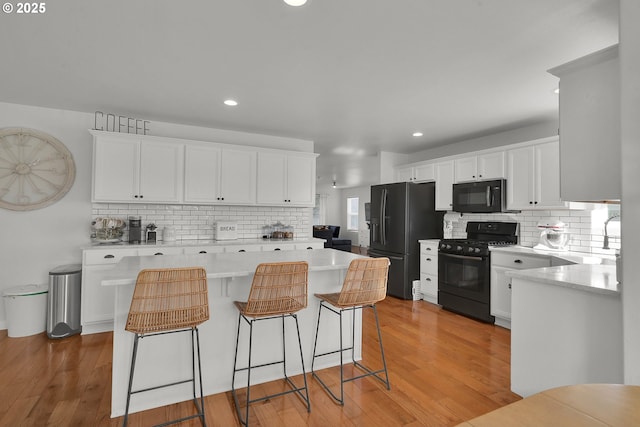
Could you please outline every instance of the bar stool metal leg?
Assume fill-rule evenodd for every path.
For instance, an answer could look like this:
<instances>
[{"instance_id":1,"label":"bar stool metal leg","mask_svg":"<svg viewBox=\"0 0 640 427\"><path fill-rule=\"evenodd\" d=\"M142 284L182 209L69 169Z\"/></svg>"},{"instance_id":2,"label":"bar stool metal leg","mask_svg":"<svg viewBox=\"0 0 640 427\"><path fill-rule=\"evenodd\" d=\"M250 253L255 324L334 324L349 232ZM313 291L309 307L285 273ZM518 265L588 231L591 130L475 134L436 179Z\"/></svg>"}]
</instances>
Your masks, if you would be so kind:
<instances>
[{"instance_id":1,"label":"bar stool metal leg","mask_svg":"<svg viewBox=\"0 0 640 427\"><path fill-rule=\"evenodd\" d=\"M321 301L318 317L312 363L312 377L316 379L330 395L333 399L341 405L344 405L344 383L368 376L372 376L380 381L390 390L390 385L380 329L379 321L375 304L371 305L341 309L335 310ZM372 308L374 312L381 356L383 367L375 371L365 366L361 363L355 360L355 310L361 310L365 308ZM317 343L322 307L340 316L339 317L339 336L340 342L338 350L331 351L320 354L317 353ZM314 368L315 359L337 353L339 353L340 359L340 392L337 396L320 377L316 372ZM349 378L345 378L344 371L344 360L343 353L349 349L351 352L351 362L365 373ZM345 349L343 339L343 315L345 311L351 311L352 315L351 322L351 345ZM384 373L384 379L379 375Z\"/></svg>"},{"instance_id":2,"label":"bar stool metal leg","mask_svg":"<svg viewBox=\"0 0 640 427\"><path fill-rule=\"evenodd\" d=\"M122 426L126 427L128 423L128 418L131 395L190 382L192 383L193 402L196 409L197 413L193 415L170 421L155 426L160 427L174 424L194 418L199 418L203 426L206 427L202 378L200 351L199 332L196 326L191 329L191 346L192 374L191 378L170 383L137 390L132 390L135 367L139 343L139 339L160 335L190 331L188 329L150 334L145 335L139 334L134 334L134 342L127 397L125 412ZM196 393L196 353L197 355L198 378L200 393L199 400Z\"/></svg>"},{"instance_id":3,"label":"bar stool metal leg","mask_svg":"<svg viewBox=\"0 0 640 427\"><path fill-rule=\"evenodd\" d=\"M123 427L126 427L128 423L128 416L131 396L132 392L132 388L135 365L137 354L139 334L135 334L134 339L134 344L133 348L129 379L127 396L126 405L123 423Z\"/></svg>"},{"instance_id":4,"label":"bar stool metal leg","mask_svg":"<svg viewBox=\"0 0 640 427\"><path fill-rule=\"evenodd\" d=\"M307 407L307 411L310 412L310 399L309 395L303 356L302 344L297 316L293 314L286 315L294 318L296 324L296 328L299 347L299 351L302 368L302 374L304 385L300 388L292 381L287 372L287 368L285 326L284 321L285 315L266 318L248 319L240 313L237 334L235 355L234 358L234 371L232 377L232 394L238 417L240 424L244 426L248 426L250 407L252 403L291 393L296 393L305 403ZM275 319L281 317L282 331L282 347L283 355L282 360L258 365L252 365L253 329L255 321ZM274 365L282 363L283 367L284 380L289 384L290 389L286 391L253 399L251 399L251 369ZM240 325L243 318L249 325L249 336L248 357L247 366L243 368L237 367ZM246 407L243 415L235 386L236 373L242 371L247 371L246 394Z\"/></svg>"}]
</instances>

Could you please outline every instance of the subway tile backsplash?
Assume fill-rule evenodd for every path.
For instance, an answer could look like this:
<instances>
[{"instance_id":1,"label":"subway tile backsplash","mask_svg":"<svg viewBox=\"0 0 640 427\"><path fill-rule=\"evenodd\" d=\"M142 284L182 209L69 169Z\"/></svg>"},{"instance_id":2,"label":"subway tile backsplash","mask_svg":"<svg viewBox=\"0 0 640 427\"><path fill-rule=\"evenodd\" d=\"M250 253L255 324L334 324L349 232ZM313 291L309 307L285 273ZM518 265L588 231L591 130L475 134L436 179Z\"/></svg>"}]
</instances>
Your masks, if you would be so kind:
<instances>
[{"instance_id":1,"label":"subway tile backsplash","mask_svg":"<svg viewBox=\"0 0 640 427\"><path fill-rule=\"evenodd\" d=\"M263 226L279 222L294 227L294 238L311 238L312 208L277 207L240 206L182 205L165 205L117 204L96 203L92 204L92 218L110 216L126 219L131 215L140 215L143 228L151 222L161 229L166 226L173 226L176 230L176 238L183 240L209 240L214 238L214 226L217 221L230 221L238 223L238 238L261 238ZM122 240L129 239L126 233Z\"/></svg>"},{"instance_id":2,"label":"subway tile backsplash","mask_svg":"<svg viewBox=\"0 0 640 427\"><path fill-rule=\"evenodd\" d=\"M620 233L620 223L617 219L610 221L607 229L609 237L609 250L603 249L604 237L604 223L612 214L609 205L593 204L586 204L585 209L577 210L523 211L519 213L485 214L463 214L463 215L448 213L444 220L451 220L449 234L454 238L466 238L466 222L471 221L514 221L520 224L519 244L526 246L535 246L539 241L540 231L537 227L539 220L559 220L565 223L571 236L567 250L603 254L612 254L616 249L620 249L621 242ZM447 223L445 223L445 233L447 230Z\"/></svg>"}]
</instances>

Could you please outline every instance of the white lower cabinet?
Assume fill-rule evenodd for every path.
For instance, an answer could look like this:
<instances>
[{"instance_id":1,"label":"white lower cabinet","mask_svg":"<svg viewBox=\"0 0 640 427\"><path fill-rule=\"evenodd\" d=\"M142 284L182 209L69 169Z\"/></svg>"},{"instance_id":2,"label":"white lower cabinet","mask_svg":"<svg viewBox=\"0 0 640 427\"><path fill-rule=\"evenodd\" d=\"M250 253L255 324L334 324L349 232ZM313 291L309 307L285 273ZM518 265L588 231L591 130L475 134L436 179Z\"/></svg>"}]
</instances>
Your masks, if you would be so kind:
<instances>
[{"instance_id":1,"label":"white lower cabinet","mask_svg":"<svg viewBox=\"0 0 640 427\"><path fill-rule=\"evenodd\" d=\"M83 334L109 331L113 330L113 320L115 291L115 287L106 287L101 285L102 279L109 274L117 262L125 256L137 256L137 249L111 249L84 251L83 256L81 300L81 321Z\"/></svg>"},{"instance_id":2,"label":"white lower cabinet","mask_svg":"<svg viewBox=\"0 0 640 427\"><path fill-rule=\"evenodd\" d=\"M147 256L154 255L152 256L173 255L178 255L183 253L183 247L150 247L148 248L142 248L138 249L137 256Z\"/></svg>"},{"instance_id":3,"label":"white lower cabinet","mask_svg":"<svg viewBox=\"0 0 640 427\"><path fill-rule=\"evenodd\" d=\"M511 278L506 275L506 271L546 267L551 266L551 258L547 257L531 256L512 253L493 251L491 255L491 313L495 318L495 324L510 329L511 325Z\"/></svg>"},{"instance_id":4,"label":"white lower cabinet","mask_svg":"<svg viewBox=\"0 0 640 427\"><path fill-rule=\"evenodd\" d=\"M184 247L183 254L199 254L216 253L220 253L224 252L224 247L220 246L188 246Z\"/></svg>"},{"instance_id":5,"label":"white lower cabinet","mask_svg":"<svg viewBox=\"0 0 640 427\"><path fill-rule=\"evenodd\" d=\"M428 240L424 241L420 241L420 288L422 295L422 299L432 303L437 304L438 290L438 246L439 240Z\"/></svg>"}]
</instances>

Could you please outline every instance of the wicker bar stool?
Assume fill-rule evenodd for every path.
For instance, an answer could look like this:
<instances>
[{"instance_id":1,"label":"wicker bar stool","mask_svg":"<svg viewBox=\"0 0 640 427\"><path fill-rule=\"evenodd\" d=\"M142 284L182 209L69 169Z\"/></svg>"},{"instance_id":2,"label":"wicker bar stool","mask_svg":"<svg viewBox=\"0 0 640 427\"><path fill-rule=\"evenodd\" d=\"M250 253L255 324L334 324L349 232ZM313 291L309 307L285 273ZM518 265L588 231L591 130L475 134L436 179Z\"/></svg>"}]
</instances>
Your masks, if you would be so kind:
<instances>
[{"instance_id":1,"label":"wicker bar stool","mask_svg":"<svg viewBox=\"0 0 640 427\"><path fill-rule=\"evenodd\" d=\"M139 393L190 382L193 384L193 400L197 414L166 422L162 426L178 423L193 418L200 418L202 425L206 427L204 410L198 326L209 319L208 290L206 273L203 267L190 267L188 268L162 269L143 269L138 275L125 329L135 334L126 405L123 425L127 426L130 400L132 394ZM191 348L192 378L167 384L136 390L132 390L139 339L147 337L191 331ZM196 398L196 351L200 398Z\"/></svg>"},{"instance_id":2,"label":"wicker bar stool","mask_svg":"<svg viewBox=\"0 0 640 427\"><path fill-rule=\"evenodd\" d=\"M321 300L319 308L311 369L313 377L318 380L332 398L344 406L344 383L372 375L386 385L388 391L390 387L376 305L376 303L384 299L386 295L389 262L389 258L365 258L352 260L347 271L340 293L320 294L314 295ZM373 370L356 361L354 353L355 317L355 310L372 307L375 317L381 356L383 368L377 370ZM323 308L339 316L340 329L339 333L340 345L338 350L317 354L317 345L320 320ZM314 369L314 364L317 358L330 355L340 353L340 391L339 396L334 393L318 375ZM346 310L352 312L351 346L344 348L343 337L343 314ZM343 352L351 350L351 363L365 373L349 378L344 378L344 367ZM380 375L384 372L384 378Z\"/></svg>"},{"instance_id":3,"label":"wicker bar stool","mask_svg":"<svg viewBox=\"0 0 640 427\"><path fill-rule=\"evenodd\" d=\"M305 403L310 413L310 403L306 377L300 332L296 313L307 306L308 272L308 262L281 262L279 263L263 263L258 265L255 272L247 302L235 302L239 314L232 384L232 393L239 420L242 425L248 426L250 404L290 393L296 393ZM274 319L281 319L282 325L282 360L252 366L252 347L254 322ZM284 378L290 389L283 392L251 399L251 370L278 364L283 364ZM290 317L295 320L304 385L299 387L288 377L286 362L285 329L284 317ZM238 368L238 346L242 319L249 325L248 363L246 367ZM246 408L243 416L235 385L237 372L247 371L246 396Z\"/></svg>"}]
</instances>

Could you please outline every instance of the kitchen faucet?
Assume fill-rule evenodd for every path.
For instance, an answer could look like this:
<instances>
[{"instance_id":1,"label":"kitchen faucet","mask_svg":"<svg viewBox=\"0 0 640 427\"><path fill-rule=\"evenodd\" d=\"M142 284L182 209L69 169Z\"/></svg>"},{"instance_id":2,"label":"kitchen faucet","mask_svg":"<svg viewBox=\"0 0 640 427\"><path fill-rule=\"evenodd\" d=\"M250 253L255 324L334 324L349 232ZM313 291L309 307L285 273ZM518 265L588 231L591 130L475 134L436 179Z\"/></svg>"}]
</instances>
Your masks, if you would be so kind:
<instances>
[{"instance_id":1,"label":"kitchen faucet","mask_svg":"<svg viewBox=\"0 0 640 427\"><path fill-rule=\"evenodd\" d=\"M610 249L609 246L609 238L607 228L610 221L616 218L620 218L620 214L615 214L610 217L605 221L604 226L604 232L603 249Z\"/></svg>"}]
</instances>

